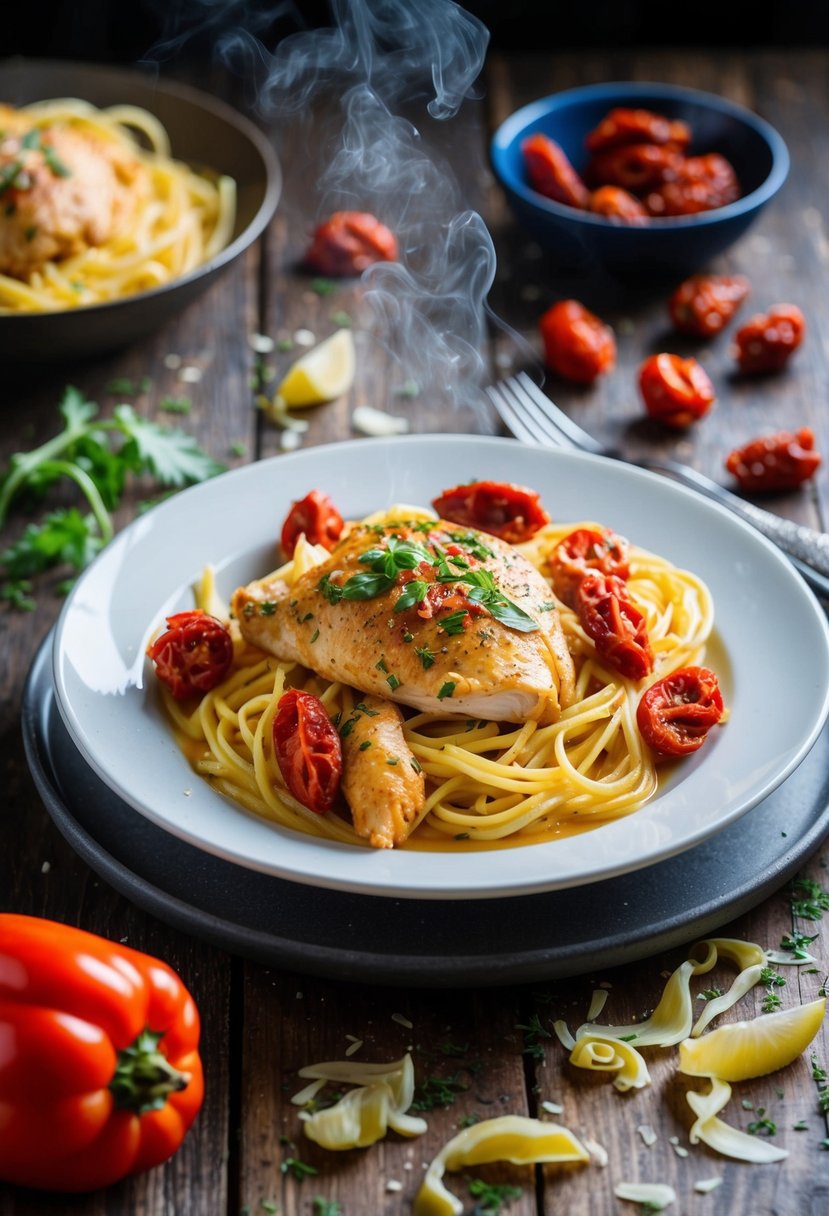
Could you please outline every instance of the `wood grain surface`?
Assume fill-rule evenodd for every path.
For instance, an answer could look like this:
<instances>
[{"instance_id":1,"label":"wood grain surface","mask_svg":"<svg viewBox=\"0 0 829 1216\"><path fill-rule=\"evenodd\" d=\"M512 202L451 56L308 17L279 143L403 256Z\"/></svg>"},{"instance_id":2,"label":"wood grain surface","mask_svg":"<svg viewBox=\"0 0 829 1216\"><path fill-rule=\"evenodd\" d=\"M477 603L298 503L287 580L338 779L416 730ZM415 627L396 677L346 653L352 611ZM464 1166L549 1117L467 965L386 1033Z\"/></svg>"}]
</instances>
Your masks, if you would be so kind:
<instances>
[{"instance_id":1,"label":"wood grain surface","mask_svg":"<svg viewBox=\"0 0 829 1216\"><path fill-rule=\"evenodd\" d=\"M726 1118L740 1128L765 1117L777 1125L773 1141L790 1151L784 1163L762 1166L741 1165L687 1142L691 1119L673 1049L647 1051L653 1085L622 1095L605 1078L576 1072L551 1030L555 1019L581 1023L597 985L610 992L604 1016L617 1024L640 1019L657 1004L667 974L685 958L683 950L571 979L511 988L401 989L285 973L245 961L172 928L129 903L84 864L57 831L34 789L20 742L20 699L30 663L61 607L57 576L39 583L34 612L0 609L0 781L2 814L1 907L71 922L163 957L182 975L201 1009L207 1090L204 1108L178 1154L167 1165L90 1196L48 1195L0 1185L0 1216L368 1216L409 1214L426 1165L465 1122L507 1113L550 1116L541 1103L561 1105L560 1122L605 1147L605 1167L479 1167L468 1173L516 1190L500 1209L511 1216L610 1216L639 1210L613 1196L622 1180L671 1183L681 1216L824 1216L829 1210L829 1132L811 1062L829 1070L829 1041L825 1029L805 1055L779 1074L737 1085ZM525 363L527 346L540 358L537 318L554 299L575 293L614 326L620 351L615 372L587 391L549 378L548 392L597 436L621 443L630 455L669 451L723 481L722 461L729 448L767 427L811 425L828 453L829 309L825 200L829 191L829 56L817 51L610 50L490 57L477 98L444 125L425 118L418 129L422 150L456 176L455 199L486 222L496 253L490 308L526 345L495 326L479 352L487 375L498 376ZM808 339L786 375L755 384L734 377L725 334L699 352L719 390L715 411L688 435L669 437L643 422L634 376L643 356L672 344L663 292L568 280L516 227L487 165L488 138L499 121L528 100L580 83L615 79L670 80L722 93L758 111L781 131L793 157L789 181L752 230L712 268L746 273L752 281L752 308L789 300L801 306L809 323ZM478 394L466 393L448 374L425 394L406 396L408 334L367 328L361 285L349 280L322 294L298 264L322 203L314 185L326 144L313 136L331 108L272 125L286 177L284 198L264 240L173 324L133 349L83 364L4 369L0 459L43 441L57 430L56 404L66 384L75 384L109 413L119 398L106 390L115 377L150 378L151 386L132 401L141 414L170 422L160 406L165 396L187 396L193 407L178 423L229 468L282 451L282 435L255 407L255 376L278 377L298 352L295 336L307 330L317 342L348 318L355 331L359 371L349 397L311 411L304 446L357 437L350 420L358 403L406 416L413 432L498 433L498 424ZM369 1150L330 1154L306 1140L291 1096L302 1084L296 1072L315 1060L342 1059L355 1039L363 1041L357 1059L380 1062L412 1052L427 1132L421 1139L389 1137ZM784 972L783 1007L814 999L827 977L829 938L826 921L795 918L788 886L720 932L775 948L793 928L814 935L815 969ZM829 469L805 489L773 500L778 513L826 529ZM802 872L826 890L829 853L824 846ZM260 369L248 339L254 332L272 336L278 345ZM450 1180L468 1212L481 1211L461 1173ZM132 518L147 487L136 486L118 516L119 526ZM203 371L198 383L183 383L169 355ZM766 990L759 988L740 1006L748 1017L759 1011ZM8 545L28 521L17 512L1 538ZM723 1183L709 1195L695 1192L694 1183L715 1176ZM714 971L705 983L727 987L731 972ZM637 1129L644 1125L657 1134L649 1148Z\"/></svg>"}]
</instances>

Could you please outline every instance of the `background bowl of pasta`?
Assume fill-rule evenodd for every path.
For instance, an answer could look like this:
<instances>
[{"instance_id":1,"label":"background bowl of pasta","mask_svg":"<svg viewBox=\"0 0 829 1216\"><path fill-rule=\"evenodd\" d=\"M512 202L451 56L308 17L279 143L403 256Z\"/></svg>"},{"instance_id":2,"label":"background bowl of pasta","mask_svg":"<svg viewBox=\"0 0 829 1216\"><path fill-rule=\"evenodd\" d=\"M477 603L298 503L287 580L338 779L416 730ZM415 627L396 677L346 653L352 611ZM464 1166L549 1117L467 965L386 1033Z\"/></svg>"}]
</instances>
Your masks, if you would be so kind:
<instances>
[{"instance_id":1,"label":"background bowl of pasta","mask_svg":"<svg viewBox=\"0 0 829 1216\"><path fill-rule=\"evenodd\" d=\"M120 348L154 331L198 297L258 238L275 212L281 190L281 169L270 142L254 123L221 101L188 86L134 70L66 62L13 59L0 65L0 358L18 361L81 358Z\"/></svg>"}]
</instances>

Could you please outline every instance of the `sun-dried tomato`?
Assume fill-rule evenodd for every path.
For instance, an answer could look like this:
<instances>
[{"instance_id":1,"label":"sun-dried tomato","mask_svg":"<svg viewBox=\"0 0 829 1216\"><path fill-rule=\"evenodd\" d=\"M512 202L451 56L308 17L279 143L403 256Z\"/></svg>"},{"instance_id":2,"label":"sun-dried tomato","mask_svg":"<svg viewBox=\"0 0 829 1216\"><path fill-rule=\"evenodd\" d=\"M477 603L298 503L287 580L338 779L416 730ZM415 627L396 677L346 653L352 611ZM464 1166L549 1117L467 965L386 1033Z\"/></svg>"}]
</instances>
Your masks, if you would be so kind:
<instances>
[{"instance_id":1,"label":"sun-dried tomato","mask_svg":"<svg viewBox=\"0 0 829 1216\"><path fill-rule=\"evenodd\" d=\"M545 362L548 368L563 377L577 383L592 383L598 376L611 370L616 361L616 345L613 329L578 301L569 299L557 302L540 317L539 327L544 347Z\"/></svg>"},{"instance_id":2,"label":"sun-dried tomato","mask_svg":"<svg viewBox=\"0 0 829 1216\"><path fill-rule=\"evenodd\" d=\"M295 799L317 814L324 814L333 807L339 791L343 765L340 738L322 701L312 693L291 688L281 696L272 723L272 737L275 757L288 790Z\"/></svg>"},{"instance_id":3,"label":"sun-dried tomato","mask_svg":"<svg viewBox=\"0 0 829 1216\"><path fill-rule=\"evenodd\" d=\"M593 191L590 195L588 206L591 212L611 218L634 223L639 223L648 218L648 212L640 200L623 188L612 185L604 185Z\"/></svg>"},{"instance_id":4,"label":"sun-dried tomato","mask_svg":"<svg viewBox=\"0 0 829 1216\"><path fill-rule=\"evenodd\" d=\"M714 386L701 364L694 357L684 358L675 354L659 353L648 357L642 364L639 371L639 385L646 410L650 416L673 428L684 429L708 413L715 400Z\"/></svg>"},{"instance_id":5,"label":"sun-dried tomato","mask_svg":"<svg viewBox=\"0 0 829 1216\"><path fill-rule=\"evenodd\" d=\"M589 190L572 165L562 148L552 139L540 132L536 132L521 142L521 150L530 184L537 192L554 201L582 209L588 205Z\"/></svg>"},{"instance_id":6,"label":"sun-dried tomato","mask_svg":"<svg viewBox=\"0 0 829 1216\"><path fill-rule=\"evenodd\" d=\"M630 598L626 584L620 577L589 571L580 579L575 594L575 608L585 633L593 640L598 654L625 677L637 680L644 678L653 670L653 658L644 615Z\"/></svg>"},{"instance_id":7,"label":"sun-dried tomato","mask_svg":"<svg viewBox=\"0 0 829 1216\"><path fill-rule=\"evenodd\" d=\"M718 275L701 273L689 277L676 288L668 302L668 309L674 328L678 331L702 338L712 337L724 329L748 294L750 287L748 278L741 275Z\"/></svg>"},{"instance_id":8,"label":"sun-dried tomato","mask_svg":"<svg viewBox=\"0 0 829 1216\"><path fill-rule=\"evenodd\" d=\"M754 439L729 454L725 462L726 469L734 476L742 490L749 493L787 490L795 488L812 477L821 463L821 457L815 449L815 438L811 428L804 427L793 433L784 431Z\"/></svg>"},{"instance_id":9,"label":"sun-dried tomato","mask_svg":"<svg viewBox=\"0 0 829 1216\"><path fill-rule=\"evenodd\" d=\"M280 543L286 557L292 557L300 535L304 534L308 542L332 550L344 530L344 520L329 495L315 489L311 491L301 499L293 502L282 525Z\"/></svg>"},{"instance_id":10,"label":"sun-dried tomato","mask_svg":"<svg viewBox=\"0 0 829 1216\"><path fill-rule=\"evenodd\" d=\"M305 265L321 274L333 277L359 275L370 265L379 261L397 261L399 251L397 239L392 231L371 213L355 211L337 211L316 228L305 257Z\"/></svg>"},{"instance_id":11,"label":"sun-dried tomato","mask_svg":"<svg viewBox=\"0 0 829 1216\"><path fill-rule=\"evenodd\" d=\"M674 175L651 191L644 198L645 205L652 216L663 217L689 215L722 207L737 200L740 196L740 187L734 168L726 158L716 152L700 156L686 158L678 162Z\"/></svg>"},{"instance_id":12,"label":"sun-dried tomato","mask_svg":"<svg viewBox=\"0 0 829 1216\"><path fill-rule=\"evenodd\" d=\"M711 729L722 721L724 705L716 674L706 667L690 666L673 672L654 683L643 695L637 708L637 724L644 740L658 755L674 757L690 754L699 749L705 741Z\"/></svg>"},{"instance_id":13,"label":"sun-dried tomato","mask_svg":"<svg viewBox=\"0 0 829 1216\"><path fill-rule=\"evenodd\" d=\"M681 149L690 144L691 134L689 126L683 121L670 119L663 115L644 108L616 107L610 111L596 127L587 134L585 141L587 149L593 152L626 144L647 143L658 145L672 144Z\"/></svg>"},{"instance_id":14,"label":"sun-dried tomato","mask_svg":"<svg viewBox=\"0 0 829 1216\"><path fill-rule=\"evenodd\" d=\"M673 148L648 144L632 144L609 149L593 156L585 171L585 180L592 186L614 185L636 194L655 188L678 177L682 170L684 157Z\"/></svg>"},{"instance_id":15,"label":"sun-dried tomato","mask_svg":"<svg viewBox=\"0 0 829 1216\"><path fill-rule=\"evenodd\" d=\"M797 305L781 304L773 307L765 314L757 314L749 319L734 335L733 353L741 371L750 374L780 371L803 341L806 327L805 317Z\"/></svg>"},{"instance_id":16,"label":"sun-dried tomato","mask_svg":"<svg viewBox=\"0 0 829 1216\"><path fill-rule=\"evenodd\" d=\"M588 570L626 580L629 576L629 545L626 539L607 529L578 528L571 532L558 543L548 558L548 569L557 598L574 607L577 587Z\"/></svg>"},{"instance_id":17,"label":"sun-dried tomato","mask_svg":"<svg viewBox=\"0 0 829 1216\"><path fill-rule=\"evenodd\" d=\"M432 501L432 506L441 519L467 527L476 528L516 545L528 540L551 520L537 491L512 483L481 480L462 484L445 490Z\"/></svg>"}]
</instances>

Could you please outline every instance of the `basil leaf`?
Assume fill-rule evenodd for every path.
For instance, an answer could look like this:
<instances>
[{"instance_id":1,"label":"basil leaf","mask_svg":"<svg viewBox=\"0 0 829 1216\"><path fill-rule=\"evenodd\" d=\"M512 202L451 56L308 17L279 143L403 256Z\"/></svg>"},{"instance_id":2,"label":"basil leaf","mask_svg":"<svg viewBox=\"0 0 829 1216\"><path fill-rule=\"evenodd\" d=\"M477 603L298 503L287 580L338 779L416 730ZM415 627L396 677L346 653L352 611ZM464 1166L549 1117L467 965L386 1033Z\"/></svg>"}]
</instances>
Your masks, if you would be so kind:
<instances>
[{"instance_id":1,"label":"basil leaf","mask_svg":"<svg viewBox=\"0 0 829 1216\"><path fill-rule=\"evenodd\" d=\"M348 579L342 588L343 598L347 600L367 600L383 594L393 586L394 580L383 573L366 573L354 575Z\"/></svg>"}]
</instances>

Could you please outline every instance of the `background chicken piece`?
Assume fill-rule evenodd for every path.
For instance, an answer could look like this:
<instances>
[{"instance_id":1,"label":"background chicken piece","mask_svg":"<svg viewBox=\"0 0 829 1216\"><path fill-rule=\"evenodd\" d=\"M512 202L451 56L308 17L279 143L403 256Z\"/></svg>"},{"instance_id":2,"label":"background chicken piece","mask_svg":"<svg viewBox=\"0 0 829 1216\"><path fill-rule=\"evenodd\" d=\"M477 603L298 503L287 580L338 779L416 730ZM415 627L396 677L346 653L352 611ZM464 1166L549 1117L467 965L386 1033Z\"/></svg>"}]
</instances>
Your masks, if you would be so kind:
<instances>
[{"instance_id":1,"label":"background chicken piece","mask_svg":"<svg viewBox=\"0 0 829 1216\"><path fill-rule=\"evenodd\" d=\"M8 111L0 112L0 268L0 272L25 280L49 261L59 261L103 244L119 233L147 190L146 168L122 146L101 140L91 133L69 127L20 128L19 117L13 122Z\"/></svg>"},{"instance_id":2,"label":"background chicken piece","mask_svg":"<svg viewBox=\"0 0 829 1216\"><path fill-rule=\"evenodd\" d=\"M329 559L300 577L289 590L281 579L267 578L235 591L232 609L245 639L283 660L298 661L325 678L429 712L507 722L553 721L574 696L574 670L550 589L535 567L514 547L490 535L442 521L424 527L399 521L357 526L334 548ZM391 582L373 569L393 568L395 549L401 560L411 555L417 568L402 568ZM462 581L474 577L495 590Z\"/></svg>"},{"instance_id":3,"label":"background chicken piece","mask_svg":"<svg viewBox=\"0 0 829 1216\"><path fill-rule=\"evenodd\" d=\"M402 844L417 824L425 804L425 778L403 736L403 716L397 707L386 699L367 695L340 726L343 755L342 792L351 810L355 830L375 848L389 848Z\"/></svg>"}]
</instances>

